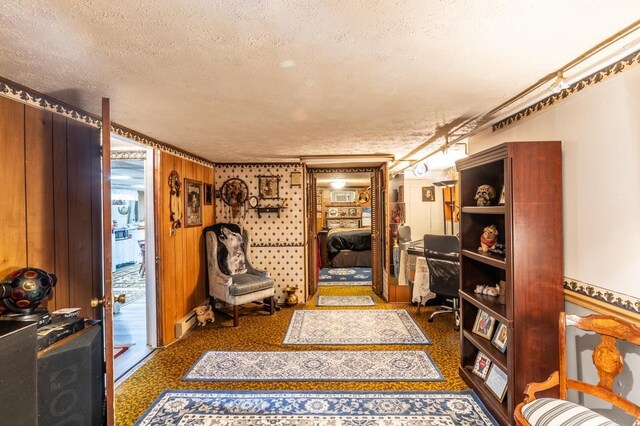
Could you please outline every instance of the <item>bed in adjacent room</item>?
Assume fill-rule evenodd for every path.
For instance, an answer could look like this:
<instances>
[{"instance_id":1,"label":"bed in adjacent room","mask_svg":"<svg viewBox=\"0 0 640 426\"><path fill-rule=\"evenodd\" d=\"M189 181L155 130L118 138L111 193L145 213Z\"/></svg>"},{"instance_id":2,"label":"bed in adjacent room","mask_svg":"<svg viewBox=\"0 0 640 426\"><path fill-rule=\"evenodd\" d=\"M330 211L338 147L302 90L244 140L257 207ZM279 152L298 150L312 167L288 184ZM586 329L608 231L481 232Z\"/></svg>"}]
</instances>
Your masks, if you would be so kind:
<instances>
[{"instance_id":1,"label":"bed in adjacent room","mask_svg":"<svg viewBox=\"0 0 640 426\"><path fill-rule=\"evenodd\" d=\"M332 267L371 267L371 229L368 227L355 229L343 228L336 228L329 230L327 237L326 248L328 261Z\"/></svg>"}]
</instances>

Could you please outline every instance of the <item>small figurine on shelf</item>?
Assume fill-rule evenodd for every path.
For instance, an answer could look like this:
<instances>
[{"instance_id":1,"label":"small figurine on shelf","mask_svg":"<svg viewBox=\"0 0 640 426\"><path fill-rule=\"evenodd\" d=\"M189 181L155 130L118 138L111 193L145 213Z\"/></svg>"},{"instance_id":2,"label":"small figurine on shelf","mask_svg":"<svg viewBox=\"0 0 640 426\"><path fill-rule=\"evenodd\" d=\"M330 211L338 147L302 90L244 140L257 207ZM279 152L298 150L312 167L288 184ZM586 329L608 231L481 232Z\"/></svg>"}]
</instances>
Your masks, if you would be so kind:
<instances>
[{"instance_id":1,"label":"small figurine on shelf","mask_svg":"<svg viewBox=\"0 0 640 426\"><path fill-rule=\"evenodd\" d=\"M482 294L492 296L498 296L500 291L500 288L498 284L494 287L490 285L482 285L480 284L475 286L477 287L474 289L474 293L477 294Z\"/></svg>"},{"instance_id":2,"label":"small figurine on shelf","mask_svg":"<svg viewBox=\"0 0 640 426\"><path fill-rule=\"evenodd\" d=\"M482 234L480 238L481 245L478 250L484 253L487 253L491 249L495 247L498 242L498 231L495 225L491 225L484 228Z\"/></svg>"},{"instance_id":3,"label":"small figurine on shelf","mask_svg":"<svg viewBox=\"0 0 640 426\"><path fill-rule=\"evenodd\" d=\"M492 186L487 184L483 184L478 187L474 199L476 200L477 206L491 206L493 201L496 197L496 191Z\"/></svg>"},{"instance_id":4,"label":"small figurine on shelf","mask_svg":"<svg viewBox=\"0 0 640 426\"><path fill-rule=\"evenodd\" d=\"M506 256L506 248L505 244L498 243L492 248L488 251L492 254L502 256Z\"/></svg>"}]
</instances>

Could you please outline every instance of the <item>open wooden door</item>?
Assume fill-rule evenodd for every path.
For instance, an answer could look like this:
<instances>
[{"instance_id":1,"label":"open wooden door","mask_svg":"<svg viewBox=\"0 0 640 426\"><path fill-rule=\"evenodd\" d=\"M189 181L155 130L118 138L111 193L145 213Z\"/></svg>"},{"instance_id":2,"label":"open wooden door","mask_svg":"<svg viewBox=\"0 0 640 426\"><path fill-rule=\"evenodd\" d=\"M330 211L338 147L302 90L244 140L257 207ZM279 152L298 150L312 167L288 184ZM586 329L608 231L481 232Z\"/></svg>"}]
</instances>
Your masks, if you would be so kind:
<instances>
[{"instance_id":1,"label":"open wooden door","mask_svg":"<svg viewBox=\"0 0 640 426\"><path fill-rule=\"evenodd\" d=\"M384 276L387 272L388 268L385 261L387 257L385 246L386 242L385 235L387 215L386 213L387 205L387 190L386 186L387 166L384 164L374 171L371 180L372 228L372 243L371 247L372 255L372 289L377 295L382 295Z\"/></svg>"},{"instance_id":2,"label":"open wooden door","mask_svg":"<svg viewBox=\"0 0 640 426\"><path fill-rule=\"evenodd\" d=\"M103 299L95 302L102 305L104 310L103 317L103 324L105 348L105 366L106 414L107 426L115 425L114 369L113 330L113 307L112 280L112 255L111 232L111 187L110 182L111 170L110 147L111 135L110 104L108 98L102 98L102 160L103 182L103 279Z\"/></svg>"},{"instance_id":3,"label":"open wooden door","mask_svg":"<svg viewBox=\"0 0 640 426\"><path fill-rule=\"evenodd\" d=\"M308 298L312 297L317 291L318 286L317 279L317 273L319 266L318 262L317 215L318 207L317 202L316 178L313 170L309 170L307 176L306 185L307 201L308 247Z\"/></svg>"}]
</instances>

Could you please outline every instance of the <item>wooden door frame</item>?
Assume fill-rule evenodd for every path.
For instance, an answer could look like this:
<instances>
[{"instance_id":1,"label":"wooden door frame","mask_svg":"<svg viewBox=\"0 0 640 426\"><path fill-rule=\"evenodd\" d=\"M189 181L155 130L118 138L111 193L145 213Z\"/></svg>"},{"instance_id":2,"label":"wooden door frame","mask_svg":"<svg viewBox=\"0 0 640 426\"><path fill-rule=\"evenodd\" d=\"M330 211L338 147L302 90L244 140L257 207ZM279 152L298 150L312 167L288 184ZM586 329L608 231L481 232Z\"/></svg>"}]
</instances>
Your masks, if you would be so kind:
<instances>
[{"instance_id":1,"label":"wooden door frame","mask_svg":"<svg viewBox=\"0 0 640 426\"><path fill-rule=\"evenodd\" d=\"M384 263L382 246L386 243L385 232L386 227L381 221L386 215L382 215L381 209L389 204L383 203L380 194L387 194L386 187L388 181L386 177L387 167L386 163L376 167L315 168L306 168L306 182L305 193L307 197L307 217L306 233L308 240L307 262L305 262L308 268L307 281L308 297L312 297L317 291L316 271L317 267L317 254L316 250L317 234L316 173L353 173L366 172L371 174L371 200L372 216L371 220L372 236L372 289L377 295L382 295L383 289L383 275L388 269Z\"/></svg>"},{"instance_id":2,"label":"wooden door frame","mask_svg":"<svg viewBox=\"0 0 640 426\"><path fill-rule=\"evenodd\" d=\"M108 98L102 98L102 130L101 134L102 150L103 192L102 196L103 208L103 225L102 229L103 247L103 304L104 312L103 321L105 365L105 377L106 415L107 426L115 425L115 388L114 377L113 322L112 267L111 222L111 187L110 183L111 171L110 145L111 137L110 103Z\"/></svg>"}]
</instances>

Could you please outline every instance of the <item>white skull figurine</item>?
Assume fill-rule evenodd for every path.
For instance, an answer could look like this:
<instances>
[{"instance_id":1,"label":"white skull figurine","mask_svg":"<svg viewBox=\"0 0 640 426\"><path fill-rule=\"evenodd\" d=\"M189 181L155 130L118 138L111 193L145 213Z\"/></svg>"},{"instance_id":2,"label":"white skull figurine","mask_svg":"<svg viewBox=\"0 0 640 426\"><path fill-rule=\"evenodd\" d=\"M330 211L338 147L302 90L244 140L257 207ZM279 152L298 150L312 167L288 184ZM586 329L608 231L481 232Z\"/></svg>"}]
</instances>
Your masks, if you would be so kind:
<instances>
[{"instance_id":1,"label":"white skull figurine","mask_svg":"<svg viewBox=\"0 0 640 426\"><path fill-rule=\"evenodd\" d=\"M489 185L486 184L479 186L476 192L474 199L476 200L477 206L491 206L491 200L496 199L496 192L494 188Z\"/></svg>"}]
</instances>

